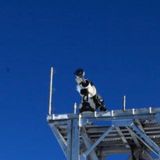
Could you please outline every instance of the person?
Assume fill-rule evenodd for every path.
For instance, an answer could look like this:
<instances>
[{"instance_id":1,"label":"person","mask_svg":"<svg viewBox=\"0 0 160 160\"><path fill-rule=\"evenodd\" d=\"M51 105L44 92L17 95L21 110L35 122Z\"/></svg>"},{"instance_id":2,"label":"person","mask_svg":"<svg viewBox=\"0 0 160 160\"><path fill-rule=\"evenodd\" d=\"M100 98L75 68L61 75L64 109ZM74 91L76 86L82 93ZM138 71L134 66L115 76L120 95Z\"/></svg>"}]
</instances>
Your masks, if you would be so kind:
<instances>
[{"instance_id":1,"label":"person","mask_svg":"<svg viewBox=\"0 0 160 160\"><path fill-rule=\"evenodd\" d=\"M77 84L77 90L82 98L82 102L81 103L79 112L81 113L86 111L90 111L93 112L97 110L95 109L99 109L101 111L106 111L106 107L105 106L104 101L101 96L97 93L97 90L94 84L89 80L85 78L85 71L81 68L77 69L74 73L75 77L75 80Z\"/></svg>"}]
</instances>

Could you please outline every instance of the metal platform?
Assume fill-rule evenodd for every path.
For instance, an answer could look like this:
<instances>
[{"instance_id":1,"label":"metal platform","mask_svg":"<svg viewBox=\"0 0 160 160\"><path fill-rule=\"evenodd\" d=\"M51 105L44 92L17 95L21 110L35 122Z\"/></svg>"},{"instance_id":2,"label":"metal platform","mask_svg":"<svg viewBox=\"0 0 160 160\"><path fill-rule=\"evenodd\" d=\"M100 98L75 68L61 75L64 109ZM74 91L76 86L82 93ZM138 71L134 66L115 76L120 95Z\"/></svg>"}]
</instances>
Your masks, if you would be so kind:
<instances>
[{"instance_id":1,"label":"metal platform","mask_svg":"<svg viewBox=\"0 0 160 160\"><path fill-rule=\"evenodd\" d=\"M129 160L160 160L160 108L152 107L147 108L131 109L126 110L126 96L124 96L123 103L123 110L113 110L105 112L86 113L80 114L76 114L76 107L78 106L74 105L74 114L53 114L52 100L53 76L53 67L51 67L50 80L49 108L48 112L47 121L49 125L61 147L64 153L67 160L106 160L108 156L112 154L123 153L130 154Z\"/></svg>"},{"instance_id":2,"label":"metal platform","mask_svg":"<svg viewBox=\"0 0 160 160\"><path fill-rule=\"evenodd\" d=\"M47 120L49 125L57 139L65 155L67 160L106 160L107 156L111 154L124 153L131 154L130 160L138 160L142 159L147 160L160 159L160 108L150 108L133 109L129 109L125 111L119 110L114 110L106 112L85 113L79 114L52 114L47 116Z\"/></svg>"}]
</instances>

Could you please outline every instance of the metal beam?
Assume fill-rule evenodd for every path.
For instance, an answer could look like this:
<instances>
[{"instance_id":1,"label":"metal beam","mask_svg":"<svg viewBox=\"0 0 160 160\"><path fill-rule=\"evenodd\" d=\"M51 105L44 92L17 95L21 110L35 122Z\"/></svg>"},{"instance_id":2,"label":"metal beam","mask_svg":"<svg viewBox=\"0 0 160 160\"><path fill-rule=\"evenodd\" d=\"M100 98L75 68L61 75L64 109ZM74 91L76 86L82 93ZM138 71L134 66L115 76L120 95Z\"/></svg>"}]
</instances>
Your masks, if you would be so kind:
<instances>
[{"instance_id":1,"label":"metal beam","mask_svg":"<svg viewBox=\"0 0 160 160\"><path fill-rule=\"evenodd\" d=\"M132 138L132 139L138 148L141 147L141 146L134 132L128 127L126 127L128 130Z\"/></svg>"},{"instance_id":2,"label":"metal beam","mask_svg":"<svg viewBox=\"0 0 160 160\"><path fill-rule=\"evenodd\" d=\"M50 80L50 85L49 98L49 107L48 114L51 115L52 113L52 96L53 82L53 67L51 67Z\"/></svg>"},{"instance_id":3,"label":"metal beam","mask_svg":"<svg viewBox=\"0 0 160 160\"><path fill-rule=\"evenodd\" d=\"M132 131L128 126L132 125L133 123L133 119L124 119L120 121L118 120L113 120L112 123L114 126L119 126L117 127L121 126L126 127L128 130L133 140L137 147L140 147L140 144L138 140L135 135L134 135Z\"/></svg>"},{"instance_id":4,"label":"metal beam","mask_svg":"<svg viewBox=\"0 0 160 160\"><path fill-rule=\"evenodd\" d=\"M142 153L142 157L147 160L154 160L150 154L149 155L148 151L144 150Z\"/></svg>"},{"instance_id":5,"label":"metal beam","mask_svg":"<svg viewBox=\"0 0 160 160\"><path fill-rule=\"evenodd\" d=\"M120 127L115 127L115 128L117 131L123 142L127 148L130 148L130 146L129 146L127 141L125 137L120 129Z\"/></svg>"},{"instance_id":6,"label":"metal beam","mask_svg":"<svg viewBox=\"0 0 160 160\"><path fill-rule=\"evenodd\" d=\"M114 110L112 114L112 111L104 112L97 112L96 114L90 113L84 113L82 114L82 118L91 119L93 118L93 121L95 117L97 121L98 120L102 120L106 121L116 119L136 119L140 118L145 120L146 119L150 119L155 118L159 119L160 111L160 107L158 108L154 107L156 108L152 108L152 112L150 113L148 109L148 108L135 109L133 115L133 111L132 109L128 109L124 112L121 110ZM48 116L48 120L65 120L69 119L78 118L78 115L72 114L56 114L55 116L49 117ZM156 115L158 116L155 116Z\"/></svg>"},{"instance_id":7,"label":"metal beam","mask_svg":"<svg viewBox=\"0 0 160 160\"><path fill-rule=\"evenodd\" d=\"M92 146L93 142L91 140L88 136L84 127L81 128L81 133L83 141L87 149L88 149ZM92 160L98 160L98 158L94 150L89 154L89 155L91 159ZM81 155L83 156L86 158L88 157L85 157L85 155Z\"/></svg>"},{"instance_id":8,"label":"metal beam","mask_svg":"<svg viewBox=\"0 0 160 160\"><path fill-rule=\"evenodd\" d=\"M135 151L136 155L143 157L148 160L153 160L152 156L152 152L148 152L150 148L160 159L160 147L157 145L160 145L160 108L153 108L151 110L143 108L141 109L134 109L134 113L132 109L128 109L124 112L121 110L117 110L105 112L97 112L96 114L90 113L82 113L81 118L82 122L86 122L87 119L93 123L91 124L85 123L79 126L79 114L54 114L48 115L47 120L62 149L64 153L68 160L95 160L102 159L106 156L110 154L122 153L126 153L130 154L131 150L127 147L133 145L132 151L136 147L142 150L140 151ZM80 132L79 128L82 128L82 132Z\"/></svg>"},{"instance_id":9,"label":"metal beam","mask_svg":"<svg viewBox=\"0 0 160 160\"><path fill-rule=\"evenodd\" d=\"M59 131L56 126L52 123L53 124L49 124L51 129L57 140L62 149L62 150L67 158L67 144L64 138Z\"/></svg>"},{"instance_id":10,"label":"metal beam","mask_svg":"<svg viewBox=\"0 0 160 160\"><path fill-rule=\"evenodd\" d=\"M160 156L160 147L149 137L137 126L133 123L132 124L130 127L135 134L138 139L144 144L152 151L158 156Z\"/></svg>"},{"instance_id":11,"label":"metal beam","mask_svg":"<svg viewBox=\"0 0 160 160\"><path fill-rule=\"evenodd\" d=\"M67 152L68 150L67 155L67 160L79 160L80 157L79 152L80 149L79 144L79 130L78 121L77 119L73 119L69 121L68 124L67 134L68 136L67 135L68 140L67 141L68 145L67 147L68 149Z\"/></svg>"},{"instance_id":12,"label":"metal beam","mask_svg":"<svg viewBox=\"0 0 160 160\"><path fill-rule=\"evenodd\" d=\"M93 149L107 136L112 129L112 127L109 127L106 132L105 131L99 139L98 137L98 140L85 152L84 155L88 156Z\"/></svg>"},{"instance_id":13,"label":"metal beam","mask_svg":"<svg viewBox=\"0 0 160 160\"><path fill-rule=\"evenodd\" d=\"M72 136L71 131L72 133L71 126L71 120L68 120L67 125L67 130L66 128L67 132L67 160L70 160L71 159L71 155L72 149L71 151L72 143Z\"/></svg>"},{"instance_id":14,"label":"metal beam","mask_svg":"<svg viewBox=\"0 0 160 160\"><path fill-rule=\"evenodd\" d=\"M154 160L151 155L150 155L146 149L139 148L135 148L134 155L136 159L137 160L137 159L140 160L138 159L150 160ZM133 160L133 159L132 155L133 157L132 153L129 157L129 160Z\"/></svg>"},{"instance_id":15,"label":"metal beam","mask_svg":"<svg viewBox=\"0 0 160 160\"><path fill-rule=\"evenodd\" d=\"M135 121L137 124L139 128L140 129L144 132L145 132L143 127L139 119L136 119Z\"/></svg>"}]
</instances>

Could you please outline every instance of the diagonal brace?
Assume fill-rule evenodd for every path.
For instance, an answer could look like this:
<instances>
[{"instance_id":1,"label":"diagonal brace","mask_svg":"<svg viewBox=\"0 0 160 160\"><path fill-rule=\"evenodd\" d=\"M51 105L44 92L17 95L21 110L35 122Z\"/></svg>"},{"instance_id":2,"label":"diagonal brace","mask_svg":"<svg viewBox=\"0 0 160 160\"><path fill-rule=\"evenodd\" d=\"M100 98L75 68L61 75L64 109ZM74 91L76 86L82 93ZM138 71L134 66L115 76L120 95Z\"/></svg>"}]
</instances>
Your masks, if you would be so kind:
<instances>
[{"instance_id":1,"label":"diagonal brace","mask_svg":"<svg viewBox=\"0 0 160 160\"><path fill-rule=\"evenodd\" d=\"M160 148L150 137L145 134L145 132L144 132L138 127L133 123L132 123L130 127L131 129L132 127L132 131L136 134L134 135L144 144L152 151L157 155L160 156Z\"/></svg>"},{"instance_id":2,"label":"diagonal brace","mask_svg":"<svg viewBox=\"0 0 160 160\"><path fill-rule=\"evenodd\" d=\"M121 127L115 127L116 130L121 138L123 142L127 148L131 148L130 147L127 141L120 128Z\"/></svg>"},{"instance_id":3,"label":"diagonal brace","mask_svg":"<svg viewBox=\"0 0 160 160\"><path fill-rule=\"evenodd\" d=\"M131 128L127 127L126 127L130 134L134 142L138 148L141 147L139 140L138 140L136 135L132 130Z\"/></svg>"},{"instance_id":4,"label":"diagonal brace","mask_svg":"<svg viewBox=\"0 0 160 160\"><path fill-rule=\"evenodd\" d=\"M142 157L145 159L149 160L153 160L152 156L147 152L149 151L144 150L142 153Z\"/></svg>"},{"instance_id":5,"label":"diagonal brace","mask_svg":"<svg viewBox=\"0 0 160 160\"><path fill-rule=\"evenodd\" d=\"M98 140L85 152L84 153L84 154L86 157L92 152L90 151L94 151L93 150L105 137L109 134L112 129L112 127L110 127L107 129L108 130L104 132L100 138L98 138Z\"/></svg>"},{"instance_id":6,"label":"diagonal brace","mask_svg":"<svg viewBox=\"0 0 160 160\"><path fill-rule=\"evenodd\" d=\"M61 134L57 128L54 124L49 124L51 129L54 134L56 138L64 153L67 158L67 144L64 138Z\"/></svg>"},{"instance_id":7,"label":"diagonal brace","mask_svg":"<svg viewBox=\"0 0 160 160\"><path fill-rule=\"evenodd\" d=\"M81 134L86 147L88 149L92 146L92 142L90 138L88 136L84 127L82 127L82 131ZM98 160L98 158L94 150L88 155L90 156L92 160ZM86 157L86 155L82 155L82 156Z\"/></svg>"}]
</instances>

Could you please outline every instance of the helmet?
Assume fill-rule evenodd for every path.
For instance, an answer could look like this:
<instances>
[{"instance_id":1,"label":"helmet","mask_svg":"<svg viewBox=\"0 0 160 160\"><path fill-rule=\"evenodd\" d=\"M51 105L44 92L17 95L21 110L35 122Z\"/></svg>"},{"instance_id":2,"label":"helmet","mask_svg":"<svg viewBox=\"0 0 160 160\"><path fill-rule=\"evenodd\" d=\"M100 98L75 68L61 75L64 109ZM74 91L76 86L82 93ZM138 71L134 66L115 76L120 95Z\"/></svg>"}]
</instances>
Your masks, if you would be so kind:
<instances>
[{"instance_id":1,"label":"helmet","mask_svg":"<svg viewBox=\"0 0 160 160\"><path fill-rule=\"evenodd\" d=\"M81 68L78 69L74 72L75 76L82 77L86 74L85 73L83 69Z\"/></svg>"}]
</instances>

